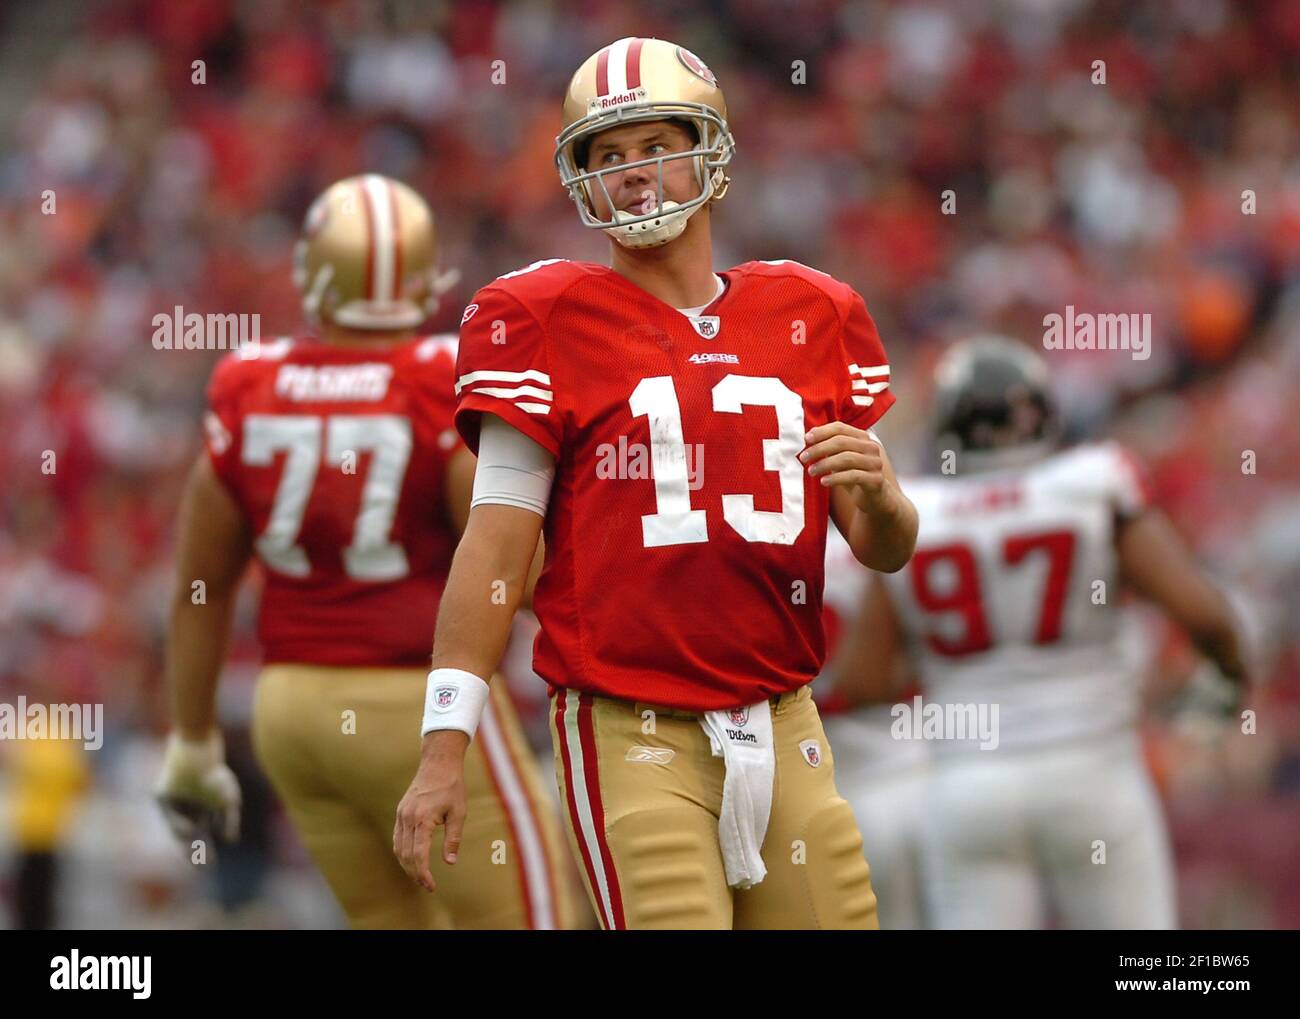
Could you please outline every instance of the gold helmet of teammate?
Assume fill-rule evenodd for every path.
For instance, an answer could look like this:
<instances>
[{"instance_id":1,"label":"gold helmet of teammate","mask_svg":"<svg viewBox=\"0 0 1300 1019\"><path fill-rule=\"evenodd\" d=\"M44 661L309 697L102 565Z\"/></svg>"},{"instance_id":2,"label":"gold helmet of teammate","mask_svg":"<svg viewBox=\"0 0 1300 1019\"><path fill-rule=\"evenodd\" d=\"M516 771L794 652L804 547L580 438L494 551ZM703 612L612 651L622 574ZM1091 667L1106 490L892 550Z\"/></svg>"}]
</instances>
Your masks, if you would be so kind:
<instances>
[{"instance_id":1,"label":"gold helmet of teammate","mask_svg":"<svg viewBox=\"0 0 1300 1019\"><path fill-rule=\"evenodd\" d=\"M432 213L426 202L409 186L381 175L366 174L337 181L317 197L308 210L294 257L294 281L301 293L304 315L315 325L327 322L359 330L400 330L414 328L437 310L440 295L455 283L458 272L441 272L437 265L437 235Z\"/></svg>"},{"instance_id":2,"label":"gold helmet of teammate","mask_svg":"<svg viewBox=\"0 0 1300 1019\"><path fill-rule=\"evenodd\" d=\"M725 172L736 146L728 127L726 102L712 71L693 53L670 42L651 38L624 38L598 51L586 60L571 79L563 106L563 128L556 141L555 159L563 185L568 188L585 225L608 231L627 247L651 247L671 241L683 231L690 216L708 202L723 198L730 181ZM585 159L590 140L600 132L630 123L663 119L682 120L693 126L696 143L694 149L587 172ZM614 208L601 174L657 163L658 177L658 205L653 211L638 215ZM671 159L693 159L701 193L683 204L664 199L663 164ZM597 217L592 199L594 187L602 187L612 218L604 221Z\"/></svg>"}]
</instances>

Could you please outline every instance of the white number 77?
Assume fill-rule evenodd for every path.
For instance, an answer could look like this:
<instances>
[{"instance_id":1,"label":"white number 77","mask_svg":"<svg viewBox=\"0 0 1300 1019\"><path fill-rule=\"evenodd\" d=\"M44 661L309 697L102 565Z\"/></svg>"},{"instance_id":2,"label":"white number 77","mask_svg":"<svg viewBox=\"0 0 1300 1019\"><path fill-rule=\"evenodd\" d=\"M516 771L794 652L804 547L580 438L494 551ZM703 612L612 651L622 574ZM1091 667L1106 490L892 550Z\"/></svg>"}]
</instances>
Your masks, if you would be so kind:
<instances>
[{"instance_id":1,"label":"white number 77","mask_svg":"<svg viewBox=\"0 0 1300 1019\"><path fill-rule=\"evenodd\" d=\"M341 551L345 572L355 580L388 581L404 577L410 568L402 545L388 541L412 445L410 419L396 415L333 415L328 420L327 463L337 467L348 452L373 451L372 462L364 485L351 543ZM287 456L266 527L256 540L255 550L268 567L292 577L308 577L312 568L304 549L297 542L321 458L322 418L309 415L250 415L245 419L242 462L252 466L270 466L280 450Z\"/></svg>"}]
</instances>

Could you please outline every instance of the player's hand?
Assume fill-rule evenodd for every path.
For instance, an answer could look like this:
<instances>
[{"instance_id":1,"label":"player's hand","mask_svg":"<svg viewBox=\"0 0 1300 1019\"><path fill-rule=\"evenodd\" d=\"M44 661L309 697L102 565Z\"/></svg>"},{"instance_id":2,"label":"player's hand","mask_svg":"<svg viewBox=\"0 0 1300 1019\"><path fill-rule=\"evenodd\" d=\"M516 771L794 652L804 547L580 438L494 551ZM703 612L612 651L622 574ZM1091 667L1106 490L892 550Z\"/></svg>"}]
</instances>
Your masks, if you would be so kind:
<instances>
[{"instance_id":1,"label":"player's hand","mask_svg":"<svg viewBox=\"0 0 1300 1019\"><path fill-rule=\"evenodd\" d=\"M187 844L198 838L235 842L238 838L241 802L239 782L224 760L224 746L220 733L214 730L205 741L188 740L175 731L168 737L161 774L155 786L154 794L175 836Z\"/></svg>"},{"instance_id":2,"label":"player's hand","mask_svg":"<svg viewBox=\"0 0 1300 1019\"><path fill-rule=\"evenodd\" d=\"M807 446L799 455L810 475L819 479L823 485L850 487L856 504L864 512L872 512L888 503L892 489L884 472L884 458L880 447L866 431L841 422L833 422L812 428L805 436Z\"/></svg>"},{"instance_id":3,"label":"player's hand","mask_svg":"<svg viewBox=\"0 0 1300 1019\"><path fill-rule=\"evenodd\" d=\"M428 863L435 828L444 826L442 855L445 862L454 866L460 846L467 812L464 772L464 755L469 742L467 734L456 729L428 733L417 773L398 807L393 840L394 852L406 873L425 890L432 892L437 888Z\"/></svg>"}]
</instances>

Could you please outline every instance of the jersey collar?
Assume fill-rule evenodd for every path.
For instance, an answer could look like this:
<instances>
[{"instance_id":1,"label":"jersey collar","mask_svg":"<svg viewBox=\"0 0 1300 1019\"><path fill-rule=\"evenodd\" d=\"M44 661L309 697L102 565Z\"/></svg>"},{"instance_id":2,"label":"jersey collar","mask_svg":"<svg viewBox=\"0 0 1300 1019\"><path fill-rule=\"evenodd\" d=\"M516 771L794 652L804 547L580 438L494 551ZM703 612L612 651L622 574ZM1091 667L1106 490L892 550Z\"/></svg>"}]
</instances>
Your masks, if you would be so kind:
<instances>
[{"instance_id":1,"label":"jersey collar","mask_svg":"<svg viewBox=\"0 0 1300 1019\"><path fill-rule=\"evenodd\" d=\"M727 284L724 278L720 275L715 273L715 278L717 286L714 294L705 304L690 308L676 308L677 311L688 318L701 316L722 297L725 292Z\"/></svg>"},{"instance_id":2,"label":"jersey collar","mask_svg":"<svg viewBox=\"0 0 1300 1019\"><path fill-rule=\"evenodd\" d=\"M688 320L713 311L720 301L724 300L732 284L729 274L730 270L714 274L717 280L718 290L708 304L698 309L677 309L665 303L610 267L601 266L609 276L643 295L649 300L680 314Z\"/></svg>"}]
</instances>

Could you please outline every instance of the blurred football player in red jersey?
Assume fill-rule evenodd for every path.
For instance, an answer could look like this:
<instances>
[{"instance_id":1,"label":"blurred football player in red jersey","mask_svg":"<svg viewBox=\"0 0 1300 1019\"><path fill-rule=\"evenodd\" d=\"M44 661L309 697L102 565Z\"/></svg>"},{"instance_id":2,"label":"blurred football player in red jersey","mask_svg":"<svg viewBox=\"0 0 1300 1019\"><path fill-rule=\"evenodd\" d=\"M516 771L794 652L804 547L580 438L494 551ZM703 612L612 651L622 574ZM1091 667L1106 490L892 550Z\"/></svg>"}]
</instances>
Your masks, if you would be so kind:
<instances>
[{"instance_id":1,"label":"blurred football player in red jersey","mask_svg":"<svg viewBox=\"0 0 1300 1019\"><path fill-rule=\"evenodd\" d=\"M420 752L413 719L419 715L436 610L468 508L475 462L453 428L455 337L416 335L448 281L438 270L435 227L427 204L409 187L380 175L338 181L315 201L307 215L294 273L318 336L263 344L254 357L232 352L218 365L210 385L205 450L192 468L181 511L176 595L166 651L175 722L157 791L178 834L189 840L211 827L235 837L240 791L225 761L213 705L238 582L251 556L265 569L258 628L266 663L257 683L253 722L254 748L309 850L355 928L546 928L571 926L582 906L539 767L521 733L503 683L497 683L466 765L466 789L477 816L465 832L465 867L434 897L413 888L391 855L391 818Z\"/></svg>"},{"instance_id":2,"label":"blurred football player in red jersey","mask_svg":"<svg viewBox=\"0 0 1300 1019\"><path fill-rule=\"evenodd\" d=\"M901 568L911 553L917 518L868 429L892 403L886 354L862 299L846 284L794 262L752 262L714 273L709 207L725 193L733 143L718 82L697 56L664 40L628 38L604 48L584 62L569 86L555 159L584 223L609 234L612 266L548 259L482 287L464 313L457 370L457 428L480 457L470 518L442 603L426 703L424 756L394 825L395 850L412 877L427 885L434 828L444 824L442 857L456 858L467 813L462 759L497 664L543 523L547 553L533 604L541 626L534 668L553 688L553 745L572 845L605 928L876 927L876 905L852 812L835 790L830 751L806 684L819 672L825 648L820 607L827 523L832 517L861 562L886 571Z\"/></svg>"},{"instance_id":3,"label":"blurred football player in red jersey","mask_svg":"<svg viewBox=\"0 0 1300 1019\"><path fill-rule=\"evenodd\" d=\"M1141 755L1136 727L1142 683L1122 636L1119 588L1122 583L1163 609L1231 681L1244 683L1239 622L1226 598L1201 571L1164 514L1149 504L1142 472L1133 458L1115 441L1058 449L1046 363L1029 348L1003 337L982 337L954 346L936 368L936 447L947 460L947 474L904 481L922 517L915 555L905 570L867 584L860 617L848 631L838 690L851 700L890 701L909 664L919 673L922 699L896 707L892 736L901 744L925 738L930 759L919 828L928 919L939 928L1036 928L1055 921L1068 928L1170 928L1177 922L1172 863L1159 803ZM842 774L844 792L856 808L869 848L879 786L879 768ZM878 747L875 759L916 757L903 746L893 753ZM952 731L928 723L939 711L952 720Z\"/></svg>"}]
</instances>

